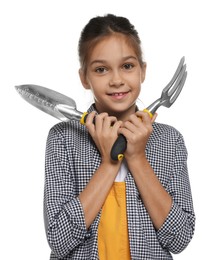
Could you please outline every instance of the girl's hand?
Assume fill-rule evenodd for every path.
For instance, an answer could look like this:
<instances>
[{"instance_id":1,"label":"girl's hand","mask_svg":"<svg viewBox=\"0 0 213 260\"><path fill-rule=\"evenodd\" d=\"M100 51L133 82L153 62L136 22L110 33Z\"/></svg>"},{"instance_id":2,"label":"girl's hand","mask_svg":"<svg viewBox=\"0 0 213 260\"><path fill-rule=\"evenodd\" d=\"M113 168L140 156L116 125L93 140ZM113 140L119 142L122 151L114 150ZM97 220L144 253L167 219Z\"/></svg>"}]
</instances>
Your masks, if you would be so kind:
<instances>
[{"instance_id":1,"label":"girl's hand","mask_svg":"<svg viewBox=\"0 0 213 260\"><path fill-rule=\"evenodd\" d=\"M118 130L120 127L122 123L121 121L117 121L117 117L110 116L106 113L97 114L94 110L88 116L85 124L97 147L100 153L102 158L102 162L112 162L110 155L111 150L112 146L117 138L118 136ZM95 125L93 122L95 116Z\"/></svg>"},{"instance_id":2,"label":"girl's hand","mask_svg":"<svg viewBox=\"0 0 213 260\"><path fill-rule=\"evenodd\" d=\"M131 115L127 121L125 121L119 129L118 132L126 137L127 141L127 148L125 152L125 157L127 161L131 159L131 160L143 157L145 157L145 151L146 145L151 134L153 130L152 125L152 124L155 120L157 116L157 114L153 114L155 115L151 119L148 113L141 111L137 111L136 113Z\"/></svg>"}]
</instances>

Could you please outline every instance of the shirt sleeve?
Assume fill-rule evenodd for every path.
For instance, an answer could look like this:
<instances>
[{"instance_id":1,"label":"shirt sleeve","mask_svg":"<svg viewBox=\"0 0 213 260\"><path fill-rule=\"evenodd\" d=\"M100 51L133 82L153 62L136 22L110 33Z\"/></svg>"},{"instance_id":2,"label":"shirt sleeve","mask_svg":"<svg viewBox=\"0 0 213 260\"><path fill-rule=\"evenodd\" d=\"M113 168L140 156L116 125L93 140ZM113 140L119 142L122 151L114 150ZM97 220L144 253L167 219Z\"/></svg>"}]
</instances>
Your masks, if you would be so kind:
<instances>
[{"instance_id":1,"label":"shirt sleeve","mask_svg":"<svg viewBox=\"0 0 213 260\"><path fill-rule=\"evenodd\" d=\"M193 237L195 224L195 217L189 178L188 174L187 159L187 152L182 135L178 139L176 147L175 159L173 167L173 176L171 180L167 189L168 193L173 197L173 203L170 212L161 228L157 231L157 235L160 242L163 247L167 248L171 252L175 254L180 252L185 249Z\"/></svg>"},{"instance_id":2,"label":"shirt sleeve","mask_svg":"<svg viewBox=\"0 0 213 260\"><path fill-rule=\"evenodd\" d=\"M49 133L47 141L45 161L45 179L44 202L44 219L47 238L49 244L52 250L57 257L64 257L69 253L77 246L83 242L88 235L85 222L83 210L80 202L77 196L74 196L74 190L72 178L70 172L70 166L62 133L52 128Z\"/></svg>"}]
</instances>

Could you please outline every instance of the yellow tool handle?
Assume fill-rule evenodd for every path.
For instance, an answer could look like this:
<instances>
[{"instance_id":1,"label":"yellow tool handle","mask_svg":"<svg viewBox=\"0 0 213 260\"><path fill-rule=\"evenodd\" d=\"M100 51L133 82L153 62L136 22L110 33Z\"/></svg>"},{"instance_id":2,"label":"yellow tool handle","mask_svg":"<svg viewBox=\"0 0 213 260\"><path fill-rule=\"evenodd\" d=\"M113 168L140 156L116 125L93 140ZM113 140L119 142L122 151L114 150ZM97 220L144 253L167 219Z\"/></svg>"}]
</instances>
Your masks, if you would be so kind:
<instances>
[{"instance_id":1,"label":"yellow tool handle","mask_svg":"<svg viewBox=\"0 0 213 260\"><path fill-rule=\"evenodd\" d=\"M83 125L85 125L87 116L88 116L88 112L84 112L80 120L80 123Z\"/></svg>"},{"instance_id":2,"label":"yellow tool handle","mask_svg":"<svg viewBox=\"0 0 213 260\"><path fill-rule=\"evenodd\" d=\"M153 117L153 115L148 109L144 109L143 112L147 112L149 115L151 119Z\"/></svg>"}]
</instances>

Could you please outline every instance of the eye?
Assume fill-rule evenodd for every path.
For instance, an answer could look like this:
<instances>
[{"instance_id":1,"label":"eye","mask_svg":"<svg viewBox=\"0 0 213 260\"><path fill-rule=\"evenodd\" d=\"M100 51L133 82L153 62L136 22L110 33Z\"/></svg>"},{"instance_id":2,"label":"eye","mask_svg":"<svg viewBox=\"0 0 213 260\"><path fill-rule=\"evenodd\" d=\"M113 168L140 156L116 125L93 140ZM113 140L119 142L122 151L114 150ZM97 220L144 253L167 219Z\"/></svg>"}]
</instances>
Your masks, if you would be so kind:
<instances>
[{"instance_id":1,"label":"eye","mask_svg":"<svg viewBox=\"0 0 213 260\"><path fill-rule=\"evenodd\" d=\"M104 73L108 70L104 67L97 67L99 68L95 68L95 72L100 73L98 74Z\"/></svg>"},{"instance_id":2,"label":"eye","mask_svg":"<svg viewBox=\"0 0 213 260\"><path fill-rule=\"evenodd\" d=\"M127 63L123 65L123 68L126 70L132 70L130 69L134 68L134 65L131 63Z\"/></svg>"}]
</instances>

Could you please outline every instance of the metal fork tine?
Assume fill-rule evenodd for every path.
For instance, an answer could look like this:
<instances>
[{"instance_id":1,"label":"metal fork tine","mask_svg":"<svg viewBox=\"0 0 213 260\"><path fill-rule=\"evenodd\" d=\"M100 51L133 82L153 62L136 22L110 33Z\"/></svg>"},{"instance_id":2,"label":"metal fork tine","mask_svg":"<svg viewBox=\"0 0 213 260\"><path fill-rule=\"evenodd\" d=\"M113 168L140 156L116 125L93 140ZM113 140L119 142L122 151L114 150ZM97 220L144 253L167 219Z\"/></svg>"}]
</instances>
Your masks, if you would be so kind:
<instances>
[{"instance_id":1,"label":"metal fork tine","mask_svg":"<svg viewBox=\"0 0 213 260\"><path fill-rule=\"evenodd\" d=\"M167 91L175 81L179 74L181 70L185 60L185 57L183 56L180 61L177 69L176 70L175 74L174 75L170 81L165 87L162 92L167 92Z\"/></svg>"},{"instance_id":2,"label":"metal fork tine","mask_svg":"<svg viewBox=\"0 0 213 260\"><path fill-rule=\"evenodd\" d=\"M179 74L174 82L174 84L169 87L171 88L167 88L167 90L168 96L172 96L175 91L176 93L176 90L179 86L180 81L181 81L184 74L186 70L186 65L185 65L181 68L181 72L180 70Z\"/></svg>"},{"instance_id":3,"label":"metal fork tine","mask_svg":"<svg viewBox=\"0 0 213 260\"><path fill-rule=\"evenodd\" d=\"M179 81L178 88L177 87L176 91L172 97L171 97L170 101L170 105L172 105L175 101L179 95L185 83L187 75L187 71L186 70L181 78L180 83Z\"/></svg>"},{"instance_id":4,"label":"metal fork tine","mask_svg":"<svg viewBox=\"0 0 213 260\"><path fill-rule=\"evenodd\" d=\"M150 105L146 108L151 114L154 114L160 106L170 107L175 101L179 95L184 85L186 78L187 74L186 69L186 64L184 64L185 58L184 56L183 56L180 61L178 67L175 72L175 73L170 81L163 90L161 94L161 97L156 100Z\"/></svg>"}]
</instances>

